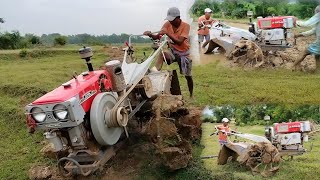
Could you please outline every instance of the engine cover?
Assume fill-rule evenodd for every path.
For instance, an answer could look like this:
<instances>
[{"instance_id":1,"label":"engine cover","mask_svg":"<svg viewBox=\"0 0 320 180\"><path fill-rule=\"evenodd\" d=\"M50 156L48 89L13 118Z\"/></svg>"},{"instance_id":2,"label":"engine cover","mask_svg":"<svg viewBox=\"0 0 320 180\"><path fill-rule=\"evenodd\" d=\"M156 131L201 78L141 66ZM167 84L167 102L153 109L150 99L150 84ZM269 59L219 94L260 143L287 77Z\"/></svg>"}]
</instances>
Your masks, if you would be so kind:
<instances>
[{"instance_id":1,"label":"engine cover","mask_svg":"<svg viewBox=\"0 0 320 180\"><path fill-rule=\"evenodd\" d=\"M272 29L270 30L263 30L261 31L261 35L265 41L271 41L284 40L285 38L284 29Z\"/></svg>"},{"instance_id":2,"label":"engine cover","mask_svg":"<svg viewBox=\"0 0 320 180\"><path fill-rule=\"evenodd\" d=\"M301 144L301 134L299 133L291 133L287 134L279 134L278 136L278 140L280 143L280 145L288 145Z\"/></svg>"},{"instance_id":3,"label":"engine cover","mask_svg":"<svg viewBox=\"0 0 320 180\"><path fill-rule=\"evenodd\" d=\"M287 133L300 132L301 128L301 123L299 122L290 122L288 123L277 123L275 124L275 128L276 134L281 133Z\"/></svg>"},{"instance_id":4,"label":"engine cover","mask_svg":"<svg viewBox=\"0 0 320 180\"><path fill-rule=\"evenodd\" d=\"M110 75L104 70L97 71L91 72L86 72L81 74L67 82L50 92L39 98L25 107L27 116L28 114L27 123L28 127L43 129L48 129L56 128L54 129L64 128L75 127L83 122L85 113L89 111L94 98L101 90L103 86L103 90L110 90L112 87L110 79ZM66 110L68 115L63 119L59 119L56 114L62 109L55 110L56 105L63 105ZM33 116L33 114L43 114L44 118L43 121L36 121ZM37 108L37 109L42 112L32 113L33 108Z\"/></svg>"},{"instance_id":5,"label":"engine cover","mask_svg":"<svg viewBox=\"0 0 320 180\"><path fill-rule=\"evenodd\" d=\"M269 29L284 28L289 29L295 27L296 21L295 17L293 16L279 16L277 17L272 17L262 18L258 18L258 25L259 29Z\"/></svg>"}]
</instances>

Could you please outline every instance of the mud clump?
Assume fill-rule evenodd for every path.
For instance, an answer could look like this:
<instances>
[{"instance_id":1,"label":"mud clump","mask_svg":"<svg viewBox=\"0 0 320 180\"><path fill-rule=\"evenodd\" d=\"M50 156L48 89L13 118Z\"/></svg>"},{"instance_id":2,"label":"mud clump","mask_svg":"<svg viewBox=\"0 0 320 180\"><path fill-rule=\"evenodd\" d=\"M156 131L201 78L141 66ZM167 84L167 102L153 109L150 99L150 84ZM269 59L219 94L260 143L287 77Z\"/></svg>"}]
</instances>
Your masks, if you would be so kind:
<instances>
[{"instance_id":1,"label":"mud clump","mask_svg":"<svg viewBox=\"0 0 320 180\"><path fill-rule=\"evenodd\" d=\"M255 144L251 146L249 146L248 151L246 157L247 157L245 161L243 163L247 166L251 168L252 172L256 173L260 173L262 175L266 177L273 175L279 170L279 166L274 166L274 164L278 164L280 162L281 158L278 149L270 143L262 142ZM259 164L270 165L271 165L271 169L262 169L264 170L259 169Z\"/></svg>"},{"instance_id":2,"label":"mud clump","mask_svg":"<svg viewBox=\"0 0 320 180\"><path fill-rule=\"evenodd\" d=\"M155 116L151 121L149 127L147 131L162 158L162 163L171 171L172 171L186 167L192 158L192 151L191 142L196 139L200 138L201 132L201 128L200 111L190 111L183 107L184 104L181 96L166 95L162 95L155 100L153 106L153 112L155 112Z\"/></svg>"},{"instance_id":3,"label":"mud clump","mask_svg":"<svg viewBox=\"0 0 320 180\"><path fill-rule=\"evenodd\" d=\"M233 161L234 160L238 160L239 163L248 167L251 169L252 173L256 174L260 174L265 177L271 176L275 174L280 168L279 164L281 159L280 154L277 148L268 142L260 142L253 144L245 142L233 143L230 142L223 146L219 153L218 162L219 165L223 165L227 163L231 157Z\"/></svg>"},{"instance_id":4,"label":"mud clump","mask_svg":"<svg viewBox=\"0 0 320 180\"><path fill-rule=\"evenodd\" d=\"M229 59L233 60L233 63L229 64L232 66L238 66L244 68L262 68L267 69L280 68L293 69L293 64L296 60L300 58L301 54L303 54L306 49L308 44L312 42L312 38L308 37L304 37L298 40L297 39L297 44L291 48L288 48L284 50L272 51L266 51L262 52L262 51L258 45L251 41L246 40L242 40L237 43L235 48L229 56ZM300 70L304 72L313 73L316 71L316 62L315 57L310 55L305 58L295 69Z\"/></svg>"},{"instance_id":5,"label":"mud clump","mask_svg":"<svg viewBox=\"0 0 320 180\"><path fill-rule=\"evenodd\" d=\"M189 114L180 117L178 121L176 122L176 126L177 126L179 130L179 135L180 133L183 137L184 138L190 140L196 140L200 138L202 132L201 130L201 126L202 122L200 118L201 113L202 112L197 110L193 110L189 112Z\"/></svg>"},{"instance_id":6,"label":"mud clump","mask_svg":"<svg viewBox=\"0 0 320 180\"><path fill-rule=\"evenodd\" d=\"M183 141L180 143L175 147L167 147L162 149L161 152L162 153L164 160L165 158L164 165L167 167L172 171L183 168L187 167L187 166L189 162L192 158L192 148L190 143L186 141Z\"/></svg>"},{"instance_id":7,"label":"mud clump","mask_svg":"<svg viewBox=\"0 0 320 180\"><path fill-rule=\"evenodd\" d=\"M171 121L166 118L161 118L158 123L155 119L154 119L149 122L147 126L146 132L151 141L155 143L156 141L157 143L157 138L162 137L160 138L166 139L175 137L177 134L177 129L174 122Z\"/></svg>"},{"instance_id":8,"label":"mud clump","mask_svg":"<svg viewBox=\"0 0 320 180\"><path fill-rule=\"evenodd\" d=\"M257 44L252 41L246 40L241 40L235 44L235 49L231 52L230 59L233 59L233 62L239 64L240 66L253 67L259 67L263 64L264 60L264 57L261 49Z\"/></svg>"},{"instance_id":9,"label":"mud clump","mask_svg":"<svg viewBox=\"0 0 320 180\"><path fill-rule=\"evenodd\" d=\"M33 167L29 170L28 175L29 179L34 180L41 180L50 179L53 175L54 172L53 171L52 167L48 166L35 166Z\"/></svg>"},{"instance_id":10,"label":"mud clump","mask_svg":"<svg viewBox=\"0 0 320 180\"><path fill-rule=\"evenodd\" d=\"M49 143L45 145L40 151L40 153L44 156L52 159L56 159L56 154L54 146L52 143Z\"/></svg>"},{"instance_id":11,"label":"mud clump","mask_svg":"<svg viewBox=\"0 0 320 180\"><path fill-rule=\"evenodd\" d=\"M316 60L314 56L309 55L304 59L305 60L301 62L301 69L303 72L314 73L316 70Z\"/></svg>"}]
</instances>

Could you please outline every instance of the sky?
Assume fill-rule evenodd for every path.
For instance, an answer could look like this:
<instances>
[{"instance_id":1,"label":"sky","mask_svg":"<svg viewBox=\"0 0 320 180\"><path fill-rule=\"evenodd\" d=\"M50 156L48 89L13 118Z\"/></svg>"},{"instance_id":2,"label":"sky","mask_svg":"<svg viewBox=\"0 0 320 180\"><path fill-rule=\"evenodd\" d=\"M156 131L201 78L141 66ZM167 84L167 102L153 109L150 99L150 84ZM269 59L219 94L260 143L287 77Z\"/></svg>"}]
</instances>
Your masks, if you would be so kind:
<instances>
[{"instance_id":1,"label":"sky","mask_svg":"<svg viewBox=\"0 0 320 180\"><path fill-rule=\"evenodd\" d=\"M158 31L164 22L168 8L174 6L178 7L181 12L182 20L189 21L187 13L194 0L1 0L0 7L0 17L4 18L5 23L0 25L0 32L15 30L19 30L22 34L27 33L31 33L39 35L51 33L58 33L66 35L78 34L85 33L97 35L105 34L109 35L113 33L118 34L122 33L135 34L142 34L145 30Z\"/></svg>"}]
</instances>

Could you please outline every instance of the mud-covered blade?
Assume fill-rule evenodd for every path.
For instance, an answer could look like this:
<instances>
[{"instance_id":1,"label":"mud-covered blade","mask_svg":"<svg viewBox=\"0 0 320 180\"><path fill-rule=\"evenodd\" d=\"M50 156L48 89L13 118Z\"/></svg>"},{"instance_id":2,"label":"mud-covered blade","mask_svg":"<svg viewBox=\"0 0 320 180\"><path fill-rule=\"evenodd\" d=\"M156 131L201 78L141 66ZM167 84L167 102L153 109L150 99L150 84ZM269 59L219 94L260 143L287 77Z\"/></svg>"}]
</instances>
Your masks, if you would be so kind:
<instances>
[{"instance_id":1,"label":"mud-covered blade","mask_svg":"<svg viewBox=\"0 0 320 180\"><path fill-rule=\"evenodd\" d=\"M233 135L243 138L256 142L264 142L271 143L268 139L262 136L250 134L246 134L232 133Z\"/></svg>"}]
</instances>

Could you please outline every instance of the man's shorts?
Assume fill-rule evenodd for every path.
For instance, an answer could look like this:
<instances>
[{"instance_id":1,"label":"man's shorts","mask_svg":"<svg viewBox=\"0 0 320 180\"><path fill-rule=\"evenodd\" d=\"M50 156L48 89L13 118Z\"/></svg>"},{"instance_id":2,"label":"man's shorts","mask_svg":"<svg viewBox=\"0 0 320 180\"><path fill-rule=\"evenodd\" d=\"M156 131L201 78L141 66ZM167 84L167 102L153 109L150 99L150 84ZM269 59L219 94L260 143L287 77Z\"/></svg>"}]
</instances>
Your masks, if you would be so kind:
<instances>
[{"instance_id":1,"label":"man's shorts","mask_svg":"<svg viewBox=\"0 0 320 180\"><path fill-rule=\"evenodd\" d=\"M320 55L320 43L311 43L308 47L307 49L309 53L316 55Z\"/></svg>"},{"instance_id":2,"label":"man's shorts","mask_svg":"<svg viewBox=\"0 0 320 180\"><path fill-rule=\"evenodd\" d=\"M198 34L198 41L199 43L203 42L204 38L205 38L206 41L209 41L210 39L210 35L209 34L207 35L202 35Z\"/></svg>"},{"instance_id":3,"label":"man's shorts","mask_svg":"<svg viewBox=\"0 0 320 180\"><path fill-rule=\"evenodd\" d=\"M181 59L177 54L173 54L173 53L170 49L164 52L166 55L167 64L169 65L175 62L179 62L178 63L180 67L181 62L180 64ZM185 76L192 76L192 61L189 57L189 62L187 62L187 65L186 72L179 72Z\"/></svg>"},{"instance_id":4,"label":"man's shorts","mask_svg":"<svg viewBox=\"0 0 320 180\"><path fill-rule=\"evenodd\" d=\"M221 146L222 146L228 143L227 141L223 140L219 140L220 147Z\"/></svg>"}]
</instances>

